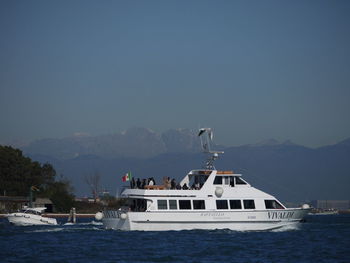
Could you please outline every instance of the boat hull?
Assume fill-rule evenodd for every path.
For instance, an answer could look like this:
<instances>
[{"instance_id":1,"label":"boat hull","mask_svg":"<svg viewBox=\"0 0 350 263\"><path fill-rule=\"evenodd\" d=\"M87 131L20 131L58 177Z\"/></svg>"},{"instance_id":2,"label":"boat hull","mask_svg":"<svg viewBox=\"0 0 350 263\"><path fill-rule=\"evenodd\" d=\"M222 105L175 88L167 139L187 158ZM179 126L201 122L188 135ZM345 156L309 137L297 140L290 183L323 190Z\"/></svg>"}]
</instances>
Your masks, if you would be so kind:
<instances>
[{"instance_id":1,"label":"boat hull","mask_svg":"<svg viewBox=\"0 0 350 263\"><path fill-rule=\"evenodd\" d=\"M30 215L22 213L15 213L7 215L7 217L8 221L12 224L19 226L41 225L57 225L57 220L53 218L49 218L40 216L38 215L34 215L30 214Z\"/></svg>"},{"instance_id":2,"label":"boat hull","mask_svg":"<svg viewBox=\"0 0 350 263\"><path fill-rule=\"evenodd\" d=\"M258 231L269 230L289 226L297 225L308 213L310 209L301 209L296 209L271 210L257 211L215 211L167 212L162 211L142 212L129 212L123 213L119 211L104 211L103 224L106 229L127 230L156 231L186 230L201 229L207 230L222 229L227 229L241 231Z\"/></svg>"}]
</instances>

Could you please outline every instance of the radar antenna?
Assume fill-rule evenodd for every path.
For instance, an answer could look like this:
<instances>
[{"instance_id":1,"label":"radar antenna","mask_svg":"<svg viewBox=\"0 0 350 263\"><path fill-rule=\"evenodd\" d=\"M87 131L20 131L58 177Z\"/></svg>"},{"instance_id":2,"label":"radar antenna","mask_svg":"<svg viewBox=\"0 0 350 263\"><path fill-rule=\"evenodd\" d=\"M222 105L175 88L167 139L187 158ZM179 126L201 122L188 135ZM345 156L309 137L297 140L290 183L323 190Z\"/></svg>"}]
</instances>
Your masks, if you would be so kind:
<instances>
[{"instance_id":1,"label":"radar antenna","mask_svg":"<svg viewBox=\"0 0 350 263\"><path fill-rule=\"evenodd\" d=\"M202 149L204 153L208 154L209 156L206 161L205 168L209 170L215 170L214 163L214 161L218 159L219 155L225 153L222 151L212 151L210 146L211 142L213 139L213 133L211 128L200 128L199 131L198 136L200 137Z\"/></svg>"}]
</instances>

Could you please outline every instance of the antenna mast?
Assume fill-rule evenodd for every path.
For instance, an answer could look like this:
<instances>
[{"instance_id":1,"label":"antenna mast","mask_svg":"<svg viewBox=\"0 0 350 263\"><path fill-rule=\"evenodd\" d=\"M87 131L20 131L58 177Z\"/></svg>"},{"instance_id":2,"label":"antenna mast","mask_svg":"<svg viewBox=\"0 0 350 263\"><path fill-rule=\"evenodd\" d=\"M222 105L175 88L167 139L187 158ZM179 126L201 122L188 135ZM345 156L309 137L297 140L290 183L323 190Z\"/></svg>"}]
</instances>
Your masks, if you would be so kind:
<instances>
[{"instance_id":1,"label":"antenna mast","mask_svg":"<svg viewBox=\"0 0 350 263\"><path fill-rule=\"evenodd\" d=\"M215 170L214 163L215 160L218 159L219 155L225 153L222 151L212 151L210 145L212 141L213 137L213 133L211 128L200 128L199 131L198 136L200 137L202 149L204 153L209 154L209 156L207 159L205 166L206 169L211 170Z\"/></svg>"}]
</instances>

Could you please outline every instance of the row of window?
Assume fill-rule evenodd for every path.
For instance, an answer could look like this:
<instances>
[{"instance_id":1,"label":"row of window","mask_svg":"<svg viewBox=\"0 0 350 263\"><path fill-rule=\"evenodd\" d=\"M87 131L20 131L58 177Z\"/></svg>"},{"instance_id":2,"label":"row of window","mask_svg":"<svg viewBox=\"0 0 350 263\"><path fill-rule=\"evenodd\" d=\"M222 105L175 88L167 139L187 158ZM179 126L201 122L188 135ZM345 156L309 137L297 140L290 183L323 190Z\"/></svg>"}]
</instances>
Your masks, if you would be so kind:
<instances>
[{"instance_id":1,"label":"row of window","mask_svg":"<svg viewBox=\"0 0 350 263\"><path fill-rule=\"evenodd\" d=\"M242 205L241 200L216 200L216 203L217 209L229 209L228 203L230 205L230 209L242 209ZM243 203L244 209L255 209L255 204L254 200L243 200Z\"/></svg>"},{"instance_id":2,"label":"row of window","mask_svg":"<svg viewBox=\"0 0 350 263\"><path fill-rule=\"evenodd\" d=\"M189 200L179 200L177 205L177 200L158 200L157 205L158 203L158 210L168 210L168 206L170 210L178 210L178 205L180 210L191 210L192 208L195 210L200 210L205 209L205 201L203 200ZM242 200L216 200L216 208L221 210L222 209L242 209ZM265 200L265 205L266 209L284 209L282 205L275 200ZM243 209L255 209L255 204L254 200L243 200ZM192 207L191 205L192 202Z\"/></svg>"},{"instance_id":3,"label":"row of window","mask_svg":"<svg viewBox=\"0 0 350 263\"><path fill-rule=\"evenodd\" d=\"M234 187L236 185L243 185L247 184L244 180L237 176L216 176L214 180L213 184L218 185L223 185L221 184L227 185L231 185L229 186Z\"/></svg>"},{"instance_id":4,"label":"row of window","mask_svg":"<svg viewBox=\"0 0 350 263\"><path fill-rule=\"evenodd\" d=\"M184 210L191 210L192 208L193 206L193 209L197 210L198 209L205 209L205 204L204 200L192 200L192 207L191 206L191 200L179 200L179 209ZM167 210L168 208L168 204L167 200L158 200L158 210ZM174 210L178 209L177 204L177 200L169 200L169 208L170 210Z\"/></svg>"}]
</instances>

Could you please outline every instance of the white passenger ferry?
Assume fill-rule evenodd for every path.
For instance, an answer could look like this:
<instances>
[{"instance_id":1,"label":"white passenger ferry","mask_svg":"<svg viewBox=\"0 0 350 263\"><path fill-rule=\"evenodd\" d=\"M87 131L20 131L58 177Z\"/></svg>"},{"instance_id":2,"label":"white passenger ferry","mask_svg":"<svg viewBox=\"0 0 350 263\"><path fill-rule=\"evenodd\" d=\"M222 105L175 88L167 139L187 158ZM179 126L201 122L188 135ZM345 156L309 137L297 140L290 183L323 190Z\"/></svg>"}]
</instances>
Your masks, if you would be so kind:
<instances>
[{"instance_id":1,"label":"white passenger ferry","mask_svg":"<svg viewBox=\"0 0 350 263\"><path fill-rule=\"evenodd\" d=\"M149 185L142 189L125 189L120 196L127 199L127 206L123 207L118 210L104 210L102 219L105 229L154 231L205 229L211 230L215 229L248 230L268 230L290 225L294 225L303 220L310 210L308 204L300 208L287 208L279 201L275 197L253 187L238 174L231 171L218 171L213 165L214 160L218 158L218 154L223 153L210 151L208 146L212 137L211 128L201 128L199 136L206 134L206 140L201 139L203 149L212 156L208 159L205 169L192 170L180 182L181 189L169 189L169 185ZM185 188L192 186L189 190Z\"/></svg>"}]
</instances>

